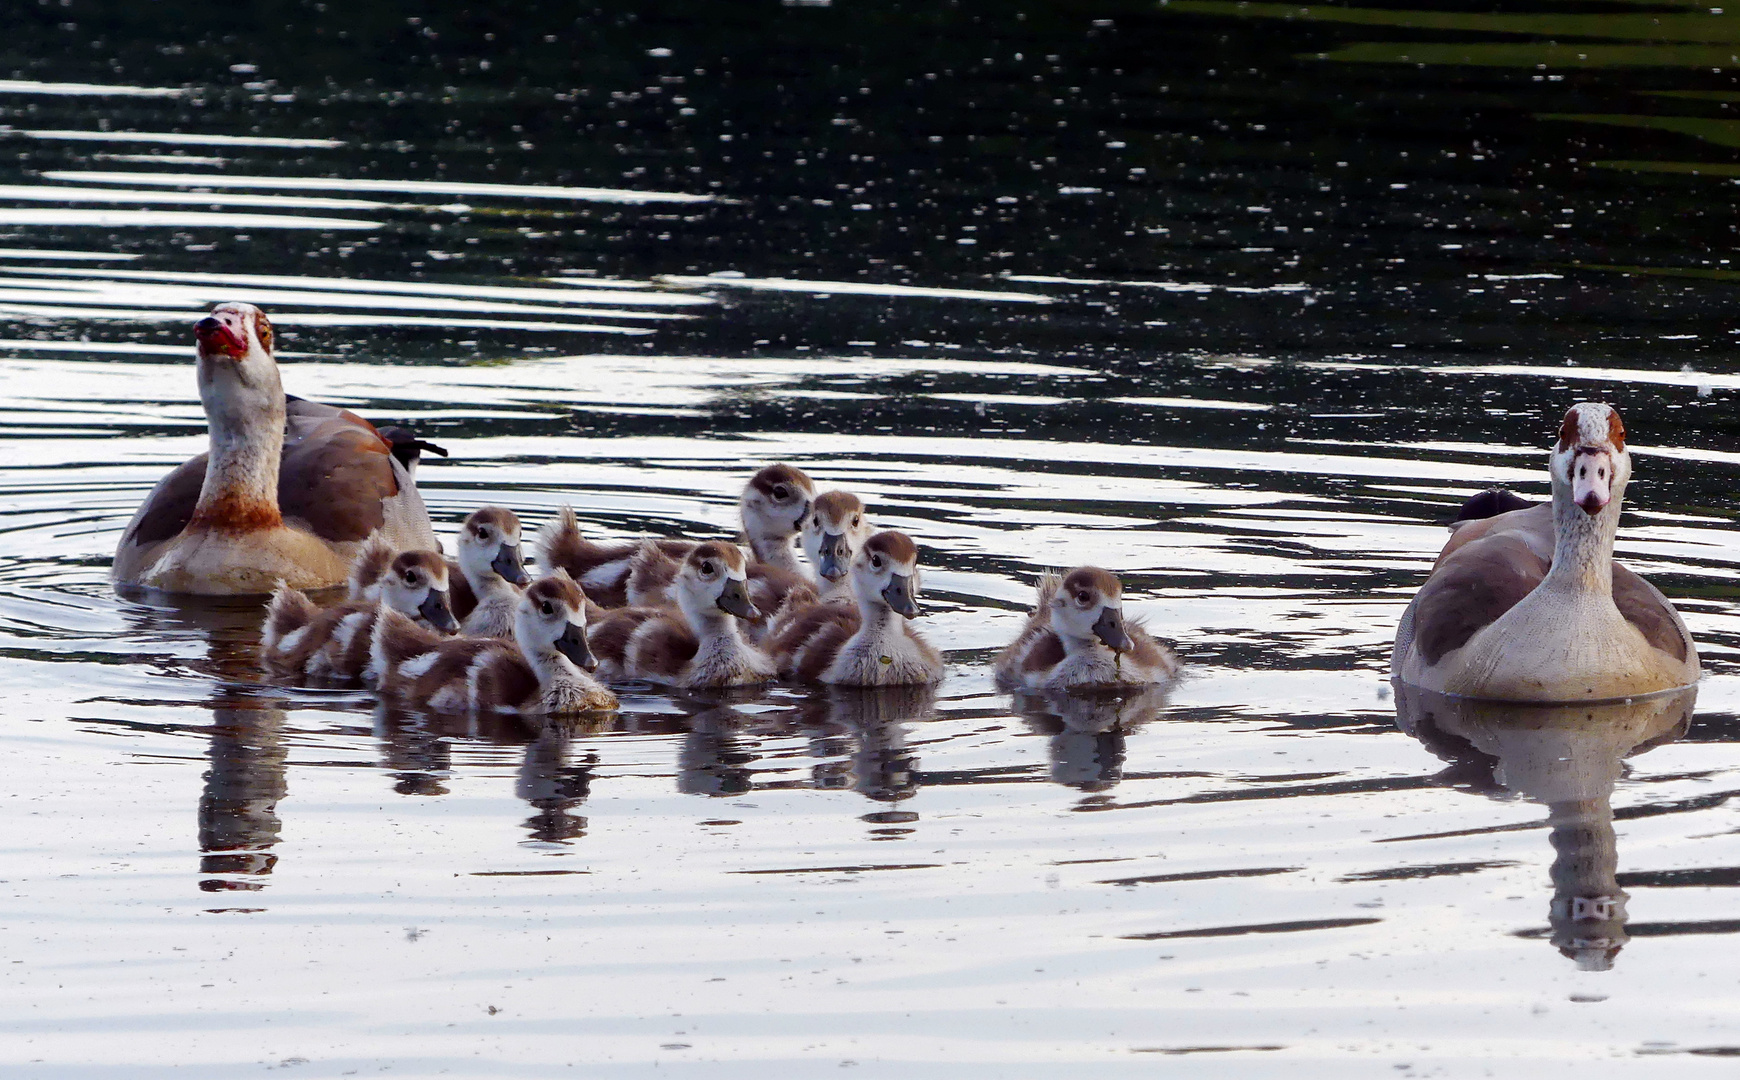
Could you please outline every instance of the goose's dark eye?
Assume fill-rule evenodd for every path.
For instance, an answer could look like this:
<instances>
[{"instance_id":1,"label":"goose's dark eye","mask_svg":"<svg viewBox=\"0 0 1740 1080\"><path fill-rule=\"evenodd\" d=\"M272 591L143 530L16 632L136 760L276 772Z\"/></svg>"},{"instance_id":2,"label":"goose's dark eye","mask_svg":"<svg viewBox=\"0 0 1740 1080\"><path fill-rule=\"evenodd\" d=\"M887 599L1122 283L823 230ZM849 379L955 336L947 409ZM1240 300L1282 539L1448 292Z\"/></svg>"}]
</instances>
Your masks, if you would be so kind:
<instances>
[{"instance_id":1,"label":"goose's dark eye","mask_svg":"<svg viewBox=\"0 0 1740 1080\"><path fill-rule=\"evenodd\" d=\"M778 501L784 501L789 497L790 493L789 488L783 485L778 485L773 490L773 496Z\"/></svg>"},{"instance_id":2,"label":"goose's dark eye","mask_svg":"<svg viewBox=\"0 0 1740 1080\"><path fill-rule=\"evenodd\" d=\"M883 562L880 556L872 556L871 563L872 567L876 569L881 569Z\"/></svg>"},{"instance_id":3,"label":"goose's dark eye","mask_svg":"<svg viewBox=\"0 0 1740 1080\"><path fill-rule=\"evenodd\" d=\"M1088 594L1084 593L1078 593L1076 597L1078 604L1086 607L1090 602L1090 598Z\"/></svg>"},{"instance_id":4,"label":"goose's dark eye","mask_svg":"<svg viewBox=\"0 0 1740 1080\"><path fill-rule=\"evenodd\" d=\"M404 584L413 586L417 584L417 577L415 573L408 572L403 575Z\"/></svg>"},{"instance_id":5,"label":"goose's dark eye","mask_svg":"<svg viewBox=\"0 0 1740 1080\"><path fill-rule=\"evenodd\" d=\"M712 562L706 561L701 564L701 570L704 575L710 576L715 573L715 567Z\"/></svg>"},{"instance_id":6,"label":"goose's dark eye","mask_svg":"<svg viewBox=\"0 0 1740 1080\"><path fill-rule=\"evenodd\" d=\"M541 610L542 614L548 616L554 614L554 608L552 604L548 602L541 603Z\"/></svg>"},{"instance_id":7,"label":"goose's dark eye","mask_svg":"<svg viewBox=\"0 0 1740 1080\"><path fill-rule=\"evenodd\" d=\"M851 523L854 528L859 527L861 519L859 515L854 515Z\"/></svg>"}]
</instances>

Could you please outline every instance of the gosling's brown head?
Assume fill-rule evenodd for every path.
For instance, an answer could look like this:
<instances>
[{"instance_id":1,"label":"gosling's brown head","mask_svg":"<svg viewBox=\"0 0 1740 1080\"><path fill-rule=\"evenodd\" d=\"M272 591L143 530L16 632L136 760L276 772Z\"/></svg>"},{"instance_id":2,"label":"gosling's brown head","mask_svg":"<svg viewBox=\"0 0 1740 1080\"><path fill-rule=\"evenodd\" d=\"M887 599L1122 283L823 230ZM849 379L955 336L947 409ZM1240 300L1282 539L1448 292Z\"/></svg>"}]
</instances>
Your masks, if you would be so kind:
<instances>
[{"instance_id":1,"label":"gosling's brown head","mask_svg":"<svg viewBox=\"0 0 1740 1080\"><path fill-rule=\"evenodd\" d=\"M1123 624L1121 583L1116 576L1098 567L1084 566L1068 571L1050 600L1050 616L1052 628L1067 641L1089 643L1096 641L1115 651L1125 651L1132 644Z\"/></svg>"},{"instance_id":2,"label":"gosling's brown head","mask_svg":"<svg viewBox=\"0 0 1740 1080\"><path fill-rule=\"evenodd\" d=\"M916 544L904 533L891 530L872 534L853 560L851 574L853 590L862 608L869 609L884 605L900 615L909 618L921 615L917 600L920 585Z\"/></svg>"}]
</instances>

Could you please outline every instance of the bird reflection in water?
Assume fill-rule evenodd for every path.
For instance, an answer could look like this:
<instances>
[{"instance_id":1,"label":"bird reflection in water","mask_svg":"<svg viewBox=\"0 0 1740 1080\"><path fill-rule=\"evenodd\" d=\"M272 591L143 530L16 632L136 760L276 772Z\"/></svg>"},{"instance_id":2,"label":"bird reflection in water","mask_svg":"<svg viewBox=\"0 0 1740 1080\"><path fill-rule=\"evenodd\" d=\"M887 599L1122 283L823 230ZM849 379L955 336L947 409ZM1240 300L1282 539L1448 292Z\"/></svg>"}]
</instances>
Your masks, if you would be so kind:
<instances>
[{"instance_id":1,"label":"bird reflection in water","mask_svg":"<svg viewBox=\"0 0 1740 1080\"><path fill-rule=\"evenodd\" d=\"M1014 692L1011 707L1037 733L1049 736L1050 777L1053 782L1089 793L1105 792L1121 782L1126 755L1125 734L1156 718L1166 705L1169 686L1144 686L1115 688Z\"/></svg>"},{"instance_id":2,"label":"bird reflection in water","mask_svg":"<svg viewBox=\"0 0 1740 1080\"><path fill-rule=\"evenodd\" d=\"M408 709L384 699L376 710L376 733L382 742L382 762L399 794L413 796L445 796L454 774L453 747L466 742L525 748L516 783L516 793L536 811L524 823L533 843L564 843L585 836L587 819L571 812L586 800L599 755L590 750L571 760L574 737L604 731L612 721L609 715L587 714L573 720L542 720L495 714L450 714Z\"/></svg>"},{"instance_id":3,"label":"bird reflection in water","mask_svg":"<svg viewBox=\"0 0 1740 1080\"><path fill-rule=\"evenodd\" d=\"M259 891L275 867L281 827L277 804L287 795L285 730L288 719L269 691L258 686L258 629L262 609L258 599L179 598L175 606L157 606L158 597L129 591L128 598L140 601L126 610L132 639L144 643L204 642L205 658L171 663L215 680L213 692L204 704L211 710L208 761L197 809L200 887L205 892Z\"/></svg>"},{"instance_id":4,"label":"bird reflection in water","mask_svg":"<svg viewBox=\"0 0 1740 1080\"><path fill-rule=\"evenodd\" d=\"M927 685L868 687L832 686L817 690L800 708L800 720L812 733L812 753L833 758L816 766L814 787L834 789L849 787L877 802L899 802L913 797L921 784L916 758L907 745L906 723L930 719L935 713L934 687ZM902 823L916 818L900 815Z\"/></svg>"},{"instance_id":5,"label":"bird reflection in water","mask_svg":"<svg viewBox=\"0 0 1740 1080\"><path fill-rule=\"evenodd\" d=\"M754 696L739 690L694 691L677 701L687 712L685 729L679 745L677 761L677 787L681 793L714 797L743 795L753 789L758 742L744 731L754 722L752 717L732 707L731 701Z\"/></svg>"},{"instance_id":6,"label":"bird reflection in water","mask_svg":"<svg viewBox=\"0 0 1740 1080\"><path fill-rule=\"evenodd\" d=\"M606 729L611 721L609 714L588 713L575 720L550 720L527 746L516 784L516 794L537 811L524 822L532 841L548 844L563 844L585 836L587 818L571 812L589 797L591 778L600 758L591 748L576 756L571 754L575 736L595 734Z\"/></svg>"},{"instance_id":7,"label":"bird reflection in water","mask_svg":"<svg viewBox=\"0 0 1740 1080\"><path fill-rule=\"evenodd\" d=\"M382 766L393 779L395 793L411 796L438 796L448 794L447 784L452 776L452 746L455 736L427 722L425 717L383 697L378 703L375 714L375 734L382 746ZM468 725L462 736L474 735Z\"/></svg>"},{"instance_id":8,"label":"bird reflection in water","mask_svg":"<svg viewBox=\"0 0 1740 1080\"><path fill-rule=\"evenodd\" d=\"M1627 896L1617 882L1617 850L1610 796L1624 770L1623 759L1682 737L1691 724L1696 688L1627 702L1553 706L1513 705L1456 699L1397 684L1398 725L1440 757L1472 772L1476 789L1511 791L1547 805L1555 858L1550 873L1555 892L1549 910L1549 940L1584 971L1607 971L1626 942Z\"/></svg>"}]
</instances>

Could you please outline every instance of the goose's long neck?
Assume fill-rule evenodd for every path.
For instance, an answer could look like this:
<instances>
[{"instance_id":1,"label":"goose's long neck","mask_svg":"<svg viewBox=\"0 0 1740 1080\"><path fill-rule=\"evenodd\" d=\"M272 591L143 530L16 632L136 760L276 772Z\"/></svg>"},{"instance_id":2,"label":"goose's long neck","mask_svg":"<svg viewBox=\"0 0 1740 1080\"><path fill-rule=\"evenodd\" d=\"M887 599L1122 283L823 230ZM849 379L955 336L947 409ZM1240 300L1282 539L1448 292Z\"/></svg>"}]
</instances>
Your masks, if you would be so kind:
<instances>
[{"instance_id":1,"label":"goose's long neck","mask_svg":"<svg viewBox=\"0 0 1740 1080\"><path fill-rule=\"evenodd\" d=\"M207 416L210 438L207 470L191 523L239 532L270 528L283 524L277 494L286 412L281 386L272 385L264 395L254 393L230 394L232 377L205 377L203 370L199 388Z\"/></svg>"},{"instance_id":2,"label":"goose's long neck","mask_svg":"<svg viewBox=\"0 0 1740 1080\"><path fill-rule=\"evenodd\" d=\"M1553 485L1553 513L1555 529L1555 545L1552 565L1542 584L1543 588L1607 597L1611 597L1612 558L1622 500L1622 488L1615 488L1609 503L1594 515L1589 515L1574 501L1570 487L1555 478Z\"/></svg>"}]
</instances>

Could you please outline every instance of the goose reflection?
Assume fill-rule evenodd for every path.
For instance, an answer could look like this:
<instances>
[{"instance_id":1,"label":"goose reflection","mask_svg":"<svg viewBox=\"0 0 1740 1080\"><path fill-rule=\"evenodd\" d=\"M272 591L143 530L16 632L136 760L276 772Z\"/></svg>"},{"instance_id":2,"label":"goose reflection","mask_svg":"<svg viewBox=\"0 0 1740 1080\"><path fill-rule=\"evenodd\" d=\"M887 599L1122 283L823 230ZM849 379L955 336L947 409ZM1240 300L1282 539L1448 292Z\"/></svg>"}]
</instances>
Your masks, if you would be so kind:
<instances>
[{"instance_id":1,"label":"goose reflection","mask_svg":"<svg viewBox=\"0 0 1740 1080\"><path fill-rule=\"evenodd\" d=\"M1093 690L1014 692L1011 707L1037 733L1049 736L1050 779L1055 783L1091 793L1107 791L1121 782L1126 755L1125 734L1156 718L1165 706L1169 692L1166 686Z\"/></svg>"},{"instance_id":2,"label":"goose reflection","mask_svg":"<svg viewBox=\"0 0 1740 1080\"><path fill-rule=\"evenodd\" d=\"M217 681L205 706L211 710L207 768L197 806L197 835L199 850L200 889L208 892L259 891L276 866L281 827L278 805L287 793L286 715L258 685L258 630L262 609L258 600L188 599L173 606L157 606L150 594L131 593L127 598L139 601L125 609L132 639L148 650L154 643L172 647L161 663L167 668L193 671ZM190 660L177 658L176 645L187 642L204 643L205 656Z\"/></svg>"},{"instance_id":3,"label":"goose reflection","mask_svg":"<svg viewBox=\"0 0 1740 1080\"><path fill-rule=\"evenodd\" d=\"M1625 931L1627 895L1617 883L1617 851L1610 795L1624 768L1622 759L1681 737L1690 726L1696 688L1626 702L1554 706L1501 704L1458 699L1397 684L1397 724L1439 757L1475 771L1475 777L1547 805L1555 858L1550 872L1554 893L1549 910L1550 941L1582 970L1606 971L1629 939Z\"/></svg>"}]
</instances>

